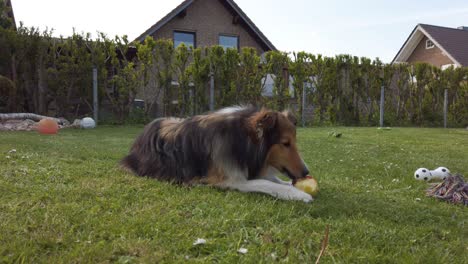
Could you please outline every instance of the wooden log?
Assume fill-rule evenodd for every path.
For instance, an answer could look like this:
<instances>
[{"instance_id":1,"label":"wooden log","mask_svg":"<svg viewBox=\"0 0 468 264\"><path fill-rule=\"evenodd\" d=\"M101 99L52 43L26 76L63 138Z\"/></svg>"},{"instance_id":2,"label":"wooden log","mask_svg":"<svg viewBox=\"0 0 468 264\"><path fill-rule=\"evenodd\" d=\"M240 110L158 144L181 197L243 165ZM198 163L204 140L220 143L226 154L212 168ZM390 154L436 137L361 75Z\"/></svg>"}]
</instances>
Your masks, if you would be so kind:
<instances>
[{"instance_id":1,"label":"wooden log","mask_svg":"<svg viewBox=\"0 0 468 264\"><path fill-rule=\"evenodd\" d=\"M70 124L66 119L62 118L56 118L30 113L10 113L6 114L0 114L0 121L17 120L24 120L28 119L33 120L37 122L41 120L46 118L51 119L55 121L60 125L62 125L66 126Z\"/></svg>"}]
</instances>

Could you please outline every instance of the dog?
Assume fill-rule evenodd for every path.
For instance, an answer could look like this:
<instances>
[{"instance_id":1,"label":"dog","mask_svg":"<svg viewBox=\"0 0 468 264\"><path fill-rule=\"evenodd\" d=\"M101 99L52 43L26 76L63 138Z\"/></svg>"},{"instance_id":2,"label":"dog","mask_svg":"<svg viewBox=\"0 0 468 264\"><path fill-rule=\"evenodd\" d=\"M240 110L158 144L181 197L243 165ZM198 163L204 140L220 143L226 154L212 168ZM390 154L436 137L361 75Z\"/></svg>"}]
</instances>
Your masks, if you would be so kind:
<instances>
[{"instance_id":1,"label":"dog","mask_svg":"<svg viewBox=\"0 0 468 264\"><path fill-rule=\"evenodd\" d=\"M255 192L268 194L279 199L309 202L314 201L312 196L294 187L293 183L309 175L309 171L298 151L296 143L296 118L288 111L278 112L263 108L247 107L231 107L214 112L185 119L171 118L159 118L148 124L142 133L135 141L129 153L120 163L123 167L138 175L175 183L193 185L200 184L246 192ZM284 181L277 177L278 171L287 176L293 181Z\"/></svg>"}]
</instances>

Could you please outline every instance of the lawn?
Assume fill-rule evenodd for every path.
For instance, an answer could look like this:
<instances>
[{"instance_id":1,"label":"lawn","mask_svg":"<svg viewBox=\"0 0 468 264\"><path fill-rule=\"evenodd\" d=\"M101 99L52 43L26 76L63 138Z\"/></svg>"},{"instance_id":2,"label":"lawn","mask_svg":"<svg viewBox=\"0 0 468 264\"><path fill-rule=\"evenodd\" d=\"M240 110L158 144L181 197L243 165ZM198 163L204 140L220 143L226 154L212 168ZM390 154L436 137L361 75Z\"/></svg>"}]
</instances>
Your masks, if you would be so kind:
<instances>
[{"instance_id":1,"label":"lawn","mask_svg":"<svg viewBox=\"0 0 468 264\"><path fill-rule=\"evenodd\" d=\"M326 226L330 226L329 244L321 263L468 263L468 208L448 204L424 196L427 184L413 180L413 172L420 167L434 168L444 166L468 176L468 130L458 130L399 128L383 131L372 128L320 128L300 129L298 135L301 152L311 171L319 181L321 192L312 204L282 201L260 194L244 194L205 187L181 187L134 176L120 170L117 164L143 127L102 127L92 131L76 130L61 131L58 136L42 136L32 132L0 133L0 263L100 263L104 262L133 263L177 262L268 263L272 262L313 263L317 257ZM344 134L340 139L328 135L333 129ZM205 245L192 246L198 237L207 240ZM240 247L249 251L245 255L237 252Z\"/></svg>"}]
</instances>

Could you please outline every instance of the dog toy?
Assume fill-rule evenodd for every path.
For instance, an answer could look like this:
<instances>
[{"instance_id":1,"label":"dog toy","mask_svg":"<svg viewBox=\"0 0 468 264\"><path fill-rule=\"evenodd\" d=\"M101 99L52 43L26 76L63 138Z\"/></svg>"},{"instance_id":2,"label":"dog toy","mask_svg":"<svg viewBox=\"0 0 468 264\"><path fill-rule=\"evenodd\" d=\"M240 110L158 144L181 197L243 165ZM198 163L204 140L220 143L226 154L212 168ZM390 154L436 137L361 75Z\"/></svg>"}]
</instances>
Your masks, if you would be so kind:
<instances>
[{"instance_id":1,"label":"dog toy","mask_svg":"<svg viewBox=\"0 0 468 264\"><path fill-rule=\"evenodd\" d=\"M36 127L37 131L41 134L57 134L58 130L59 129L58 124L55 120L46 118L41 120L40 120Z\"/></svg>"},{"instance_id":2,"label":"dog toy","mask_svg":"<svg viewBox=\"0 0 468 264\"><path fill-rule=\"evenodd\" d=\"M437 198L452 203L457 204L461 204L468 207L468 183L466 183L462 175L459 174L454 176L449 176L444 179L443 182L436 184L432 184L431 188L427 190L427 196Z\"/></svg>"},{"instance_id":3,"label":"dog toy","mask_svg":"<svg viewBox=\"0 0 468 264\"><path fill-rule=\"evenodd\" d=\"M445 167L440 167L434 170L430 171L432 178L433 179L444 180L448 177L451 176L450 171Z\"/></svg>"},{"instance_id":4,"label":"dog toy","mask_svg":"<svg viewBox=\"0 0 468 264\"><path fill-rule=\"evenodd\" d=\"M96 127L96 121L95 123L94 119L87 117L86 117L81 120L81 127L85 129L92 129Z\"/></svg>"},{"instance_id":5,"label":"dog toy","mask_svg":"<svg viewBox=\"0 0 468 264\"><path fill-rule=\"evenodd\" d=\"M451 175L450 170L445 167L440 167L434 170L430 170L426 168L421 168L416 170L414 174L415 179L418 180L423 181L440 180L444 180Z\"/></svg>"},{"instance_id":6,"label":"dog toy","mask_svg":"<svg viewBox=\"0 0 468 264\"><path fill-rule=\"evenodd\" d=\"M311 176L306 176L306 177L302 179L297 181L294 185L297 189L301 190L313 196L313 197L317 195L319 190L317 180Z\"/></svg>"},{"instance_id":7,"label":"dog toy","mask_svg":"<svg viewBox=\"0 0 468 264\"><path fill-rule=\"evenodd\" d=\"M420 168L416 170L414 174L415 179L421 181L430 181L432 178L432 176L429 169L425 168Z\"/></svg>"}]
</instances>

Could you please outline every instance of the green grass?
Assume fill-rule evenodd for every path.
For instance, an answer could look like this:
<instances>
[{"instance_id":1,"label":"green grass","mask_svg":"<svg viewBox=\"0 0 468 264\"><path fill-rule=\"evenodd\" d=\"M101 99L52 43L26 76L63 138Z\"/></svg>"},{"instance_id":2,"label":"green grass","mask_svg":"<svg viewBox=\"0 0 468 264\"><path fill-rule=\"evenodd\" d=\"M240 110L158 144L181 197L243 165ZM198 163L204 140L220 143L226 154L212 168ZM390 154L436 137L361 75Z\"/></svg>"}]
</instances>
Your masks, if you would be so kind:
<instances>
[{"instance_id":1,"label":"green grass","mask_svg":"<svg viewBox=\"0 0 468 264\"><path fill-rule=\"evenodd\" d=\"M413 173L416 168L444 166L468 176L468 131L460 130L395 128L389 131L380 131L374 128L322 128L300 129L298 135L301 151L313 174L318 178L322 192L312 204L282 201L260 194L244 194L205 187L182 187L134 176L120 170L116 164L126 153L133 140L143 127L102 127L93 131L73 130L62 131L56 136L42 136L33 132L15 133L0 133L0 262L51 263L98 263L107 262L128 263L183 262L264 263L272 262L313 263L318 255L326 226L330 224L330 239L328 248L322 259L322 263L468 263L468 212L466 207L451 205L424 196L427 184L413 180ZM334 129L344 133L342 138L329 137L328 132ZM191 245L198 238L206 238L208 244L197 246ZM241 246L250 250L244 256L236 252ZM7 153L15 148L17 153Z\"/></svg>"}]
</instances>

